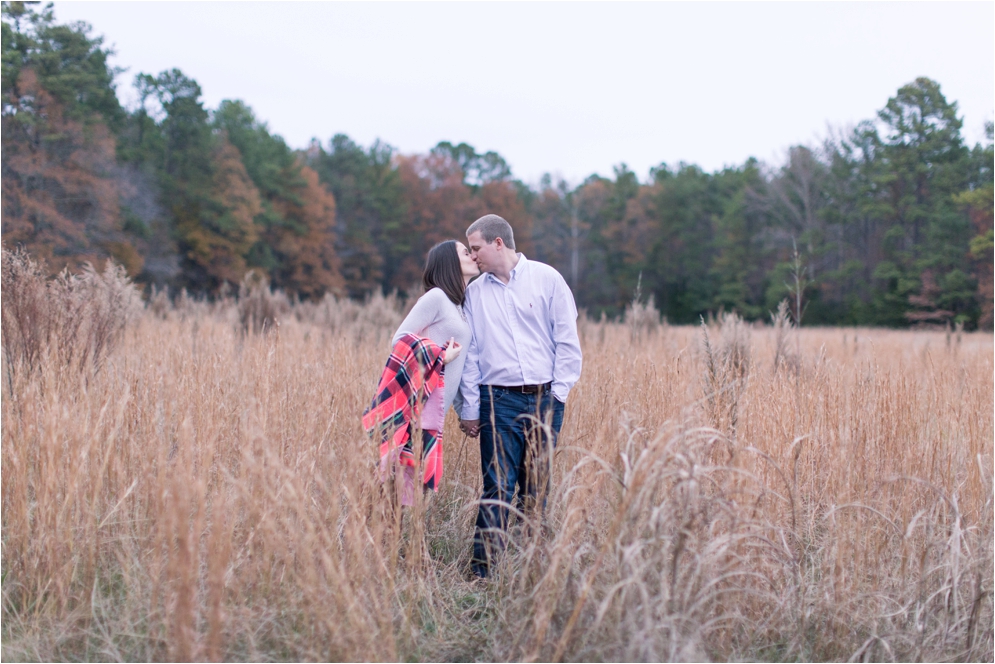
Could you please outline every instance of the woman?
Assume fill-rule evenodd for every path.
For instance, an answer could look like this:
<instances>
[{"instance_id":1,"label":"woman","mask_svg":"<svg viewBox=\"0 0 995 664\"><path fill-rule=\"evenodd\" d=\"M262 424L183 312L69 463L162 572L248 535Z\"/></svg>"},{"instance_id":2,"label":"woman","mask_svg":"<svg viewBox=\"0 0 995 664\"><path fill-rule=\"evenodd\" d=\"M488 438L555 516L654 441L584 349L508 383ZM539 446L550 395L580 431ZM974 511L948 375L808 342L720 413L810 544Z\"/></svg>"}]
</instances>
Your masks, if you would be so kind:
<instances>
[{"instance_id":1,"label":"woman","mask_svg":"<svg viewBox=\"0 0 995 664\"><path fill-rule=\"evenodd\" d=\"M436 344L442 346L451 338L464 350L470 342L470 328L463 310L465 288L471 279L479 275L479 269L465 246L457 240L447 240L436 245L429 251L423 276L423 282L426 292L421 296L397 330L392 340L392 347L405 332L428 338ZM438 424L440 430L445 414L457 398L466 354L460 353L446 369L445 393L430 400L426 407L422 425L428 415L430 424Z\"/></svg>"},{"instance_id":2,"label":"woman","mask_svg":"<svg viewBox=\"0 0 995 664\"><path fill-rule=\"evenodd\" d=\"M479 275L479 270L466 247L455 239L436 244L428 253L423 279L426 292L416 303L393 336L391 356L370 410L364 416L364 425L369 431L379 424L382 430L388 425L395 427L395 434L389 441L385 436L381 442L381 470L385 478L392 469L400 472L402 505L413 504L415 455L410 433L416 420L422 432L421 460L425 470L424 481L425 487L437 490L442 473L442 436L445 414L457 399L465 357L461 351L470 343L470 329L463 309L465 288L471 279ZM399 389L406 390L404 407L398 411L396 394ZM400 371L407 379L400 388L395 378ZM387 405L392 398L395 405Z\"/></svg>"}]
</instances>

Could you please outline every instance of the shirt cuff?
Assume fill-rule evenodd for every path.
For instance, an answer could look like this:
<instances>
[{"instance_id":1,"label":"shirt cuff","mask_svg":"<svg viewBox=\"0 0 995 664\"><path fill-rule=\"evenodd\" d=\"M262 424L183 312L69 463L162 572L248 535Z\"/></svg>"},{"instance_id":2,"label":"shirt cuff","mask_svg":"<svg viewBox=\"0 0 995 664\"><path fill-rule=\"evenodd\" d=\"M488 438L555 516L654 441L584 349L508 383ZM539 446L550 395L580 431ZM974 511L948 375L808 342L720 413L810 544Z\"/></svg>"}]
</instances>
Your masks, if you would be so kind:
<instances>
[{"instance_id":1,"label":"shirt cuff","mask_svg":"<svg viewBox=\"0 0 995 664\"><path fill-rule=\"evenodd\" d=\"M465 421L468 420L479 420L480 418L479 400L475 405L468 400L464 400L463 409L461 415L461 419Z\"/></svg>"}]
</instances>

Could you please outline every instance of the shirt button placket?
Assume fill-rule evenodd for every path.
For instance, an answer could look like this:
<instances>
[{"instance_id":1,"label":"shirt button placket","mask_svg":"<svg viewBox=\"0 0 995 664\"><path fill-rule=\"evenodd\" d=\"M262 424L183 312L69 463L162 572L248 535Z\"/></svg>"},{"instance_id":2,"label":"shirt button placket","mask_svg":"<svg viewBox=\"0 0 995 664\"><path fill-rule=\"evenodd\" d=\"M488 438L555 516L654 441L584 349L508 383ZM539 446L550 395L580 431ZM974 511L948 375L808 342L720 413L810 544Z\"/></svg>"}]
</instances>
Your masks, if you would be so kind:
<instances>
[{"instance_id":1,"label":"shirt button placket","mask_svg":"<svg viewBox=\"0 0 995 664\"><path fill-rule=\"evenodd\" d=\"M530 384L526 372L527 366L522 355L522 347L519 341L517 314L515 306L515 299L511 289L511 283L505 288L505 297L508 309L509 319L513 337L513 341L518 358L520 370L524 384Z\"/></svg>"}]
</instances>

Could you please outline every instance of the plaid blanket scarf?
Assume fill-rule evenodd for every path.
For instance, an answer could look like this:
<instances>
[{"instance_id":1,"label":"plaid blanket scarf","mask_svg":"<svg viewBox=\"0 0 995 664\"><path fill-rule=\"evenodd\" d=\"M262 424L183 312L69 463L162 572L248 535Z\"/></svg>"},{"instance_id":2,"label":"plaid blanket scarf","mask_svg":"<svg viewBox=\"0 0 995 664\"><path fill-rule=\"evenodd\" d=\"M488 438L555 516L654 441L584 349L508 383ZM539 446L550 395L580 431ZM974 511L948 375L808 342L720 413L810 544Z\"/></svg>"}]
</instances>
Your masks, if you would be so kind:
<instances>
[{"instance_id":1,"label":"plaid blanket scarf","mask_svg":"<svg viewBox=\"0 0 995 664\"><path fill-rule=\"evenodd\" d=\"M446 350L428 339L405 333L396 343L386 364L370 407L364 411L362 422L364 428L380 445L380 455L382 460L400 447L399 464L417 468L412 432L420 425L422 408L433 391L444 388L443 356ZM443 468L442 431L423 431L421 456L424 467L424 485L437 491Z\"/></svg>"}]
</instances>

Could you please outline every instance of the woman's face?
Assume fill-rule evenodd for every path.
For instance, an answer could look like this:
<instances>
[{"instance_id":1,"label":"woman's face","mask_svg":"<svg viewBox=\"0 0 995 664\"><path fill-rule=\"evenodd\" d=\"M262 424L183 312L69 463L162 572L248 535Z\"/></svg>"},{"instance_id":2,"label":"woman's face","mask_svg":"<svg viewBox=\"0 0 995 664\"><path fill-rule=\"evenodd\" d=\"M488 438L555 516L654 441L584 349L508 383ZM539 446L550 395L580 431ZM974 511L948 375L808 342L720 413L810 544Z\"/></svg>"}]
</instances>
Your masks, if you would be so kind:
<instances>
[{"instance_id":1,"label":"woman's face","mask_svg":"<svg viewBox=\"0 0 995 664\"><path fill-rule=\"evenodd\" d=\"M476 263L471 257L470 252L463 243L456 241L457 251L459 257L462 275L466 280L477 276L481 273Z\"/></svg>"}]
</instances>

